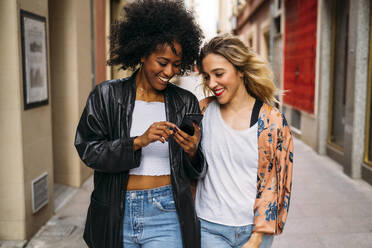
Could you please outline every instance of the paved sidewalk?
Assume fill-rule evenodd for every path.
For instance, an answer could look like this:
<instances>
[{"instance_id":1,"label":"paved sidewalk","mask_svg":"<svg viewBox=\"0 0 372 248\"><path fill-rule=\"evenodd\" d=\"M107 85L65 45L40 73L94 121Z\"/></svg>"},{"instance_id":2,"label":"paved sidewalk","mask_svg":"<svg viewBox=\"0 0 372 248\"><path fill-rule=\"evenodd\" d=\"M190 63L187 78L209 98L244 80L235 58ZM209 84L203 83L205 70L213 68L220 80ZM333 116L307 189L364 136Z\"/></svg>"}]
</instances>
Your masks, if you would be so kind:
<instances>
[{"instance_id":1,"label":"paved sidewalk","mask_svg":"<svg viewBox=\"0 0 372 248\"><path fill-rule=\"evenodd\" d=\"M272 248L367 248L372 248L372 186L360 180L355 180L351 179L344 174L340 165L327 157L318 155L309 147L300 141L295 139L294 148L294 163L293 188L288 219L283 234L275 238Z\"/></svg>"},{"instance_id":2,"label":"paved sidewalk","mask_svg":"<svg viewBox=\"0 0 372 248\"><path fill-rule=\"evenodd\" d=\"M351 248L372 248L372 187L361 180L353 180L344 175L340 166L329 158L317 155L312 149L300 141L295 139L295 157L293 191L291 205L287 223L283 234L275 238L272 248ZM83 185L69 203L62 208L31 240L26 247L31 248L74 248L87 247L82 240L82 235L90 193L92 189L92 176Z\"/></svg>"},{"instance_id":3,"label":"paved sidewalk","mask_svg":"<svg viewBox=\"0 0 372 248\"><path fill-rule=\"evenodd\" d=\"M90 200L90 194L93 189L93 177L90 177L82 186L68 203L44 225L34 237L30 241L25 248L86 248L87 246L82 238L87 210Z\"/></svg>"}]
</instances>

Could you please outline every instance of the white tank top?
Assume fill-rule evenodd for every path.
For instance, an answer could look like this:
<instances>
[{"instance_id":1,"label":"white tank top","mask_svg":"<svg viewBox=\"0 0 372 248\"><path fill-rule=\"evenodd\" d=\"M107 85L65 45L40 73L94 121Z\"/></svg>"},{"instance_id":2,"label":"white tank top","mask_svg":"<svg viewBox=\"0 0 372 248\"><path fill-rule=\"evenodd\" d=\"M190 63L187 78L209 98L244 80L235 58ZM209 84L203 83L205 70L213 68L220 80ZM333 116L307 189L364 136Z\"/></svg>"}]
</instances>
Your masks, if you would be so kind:
<instances>
[{"instance_id":1,"label":"white tank top","mask_svg":"<svg viewBox=\"0 0 372 248\"><path fill-rule=\"evenodd\" d=\"M245 130L240 131L232 129L223 119L220 110L219 104L215 101L209 104L203 118L203 134L202 145L208 166L206 177L198 182L196 197L196 210L199 217L208 221L220 224L232 226L243 226L253 224L254 216L254 203L256 198L257 184L258 153L257 134L257 123Z\"/></svg>"},{"instance_id":2,"label":"white tank top","mask_svg":"<svg viewBox=\"0 0 372 248\"><path fill-rule=\"evenodd\" d=\"M156 141L142 148L140 166L129 171L129 174L136 175L146 175L155 176L166 175L170 175L170 166L169 157L168 142L162 143L160 141ZM130 137L138 136L142 135L154 122L166 121L165 104L161 102L147 102L139 100L135 100L135 106L133 112L132 119L132 123L130 131Z\"/></svg>"}]
</instances>

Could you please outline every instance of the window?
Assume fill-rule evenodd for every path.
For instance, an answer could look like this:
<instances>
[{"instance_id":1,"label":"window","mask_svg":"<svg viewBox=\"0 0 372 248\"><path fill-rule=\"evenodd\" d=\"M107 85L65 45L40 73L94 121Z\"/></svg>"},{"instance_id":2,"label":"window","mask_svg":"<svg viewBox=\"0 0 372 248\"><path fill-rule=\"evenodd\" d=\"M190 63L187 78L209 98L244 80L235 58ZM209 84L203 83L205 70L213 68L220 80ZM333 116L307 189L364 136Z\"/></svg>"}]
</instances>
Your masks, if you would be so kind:
<instances>
[{"instance_id":1,"label":"window","mask_svg":"<svg viewBox=\"0 0 372 248\"><path fill-rule=\"evenodd\" d=\"M253 48L253 39L251 36L248 41L248 46L251 48Z\"/></svg>"},{"instance_id":2,"label":"window","mask_svg":"<svg viewBox=\"0 0 372 248\"><path fill-rule=\"evenodd\" d=\"M281 0L277 0L277 9L281 9L281 3L282 1Z\"/></svg>"},{"instance_id":3,"label":"window","mask_svg":"<svg viewBox=\"0 0 372 248\"><path fill-rule=\"evenodd\" d=\"M263 48L262 48L265 52L264 51L262 55L264 55L268 62L269 60L270 62L270 33L268 29L267 31L263 33Z\"/></svg>"},{"instance_id":4,"label":"window","mask_svg":"<svg viewBox=\"0 0 372 248\"><path fill-rule=\"evenodd\" d=\"M274 22L275 32L276 34L280 34L281 32L281 16L278 16L274 18Z\"/></svg>"}]
</instances>

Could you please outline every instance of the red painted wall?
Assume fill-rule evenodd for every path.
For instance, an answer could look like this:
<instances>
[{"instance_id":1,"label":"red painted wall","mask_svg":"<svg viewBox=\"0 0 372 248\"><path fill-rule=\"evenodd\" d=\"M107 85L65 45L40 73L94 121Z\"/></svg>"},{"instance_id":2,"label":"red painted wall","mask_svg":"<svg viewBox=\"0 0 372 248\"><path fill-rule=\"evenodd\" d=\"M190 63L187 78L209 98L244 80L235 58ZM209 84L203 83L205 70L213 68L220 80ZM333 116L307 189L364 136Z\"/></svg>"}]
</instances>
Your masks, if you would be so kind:
<instances>
[{"instance_id":1,"label":"red painted wall","mask_svg":"<svg viewBox=\"0 0 372 248\"><path fill-rule=\"evenodd\" d=\"M317 0L285 0L285 27L284 50L284 90L287 90L283 98L284 103L288 104L296 109L305 111L309 113L314 113L315 78L316 48L317 7Z\"/></svg>"}]
</instances>

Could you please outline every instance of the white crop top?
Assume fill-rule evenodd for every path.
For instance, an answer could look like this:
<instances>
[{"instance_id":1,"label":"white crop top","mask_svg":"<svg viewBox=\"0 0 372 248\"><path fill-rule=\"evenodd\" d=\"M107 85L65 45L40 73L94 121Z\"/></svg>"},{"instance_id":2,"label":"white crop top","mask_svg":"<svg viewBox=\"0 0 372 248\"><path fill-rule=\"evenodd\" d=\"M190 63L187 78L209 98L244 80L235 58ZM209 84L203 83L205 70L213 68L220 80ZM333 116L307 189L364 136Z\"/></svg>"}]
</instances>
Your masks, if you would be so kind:
<instances>
[{"instance_id":1,"label":"white crop top","mask_svg":"<svg viewBox=\"0 0 372 248\"><path fill-rule=\"evenodd\" d=\"M162 143L160 141L156 141L142 148L141 159L140 166L129 171L129 174L134 175L146 175L155 176L166 175L170 175L170 168L169 157L168 142ZM166 121L165 104L161 102L147 102L139 100L135 100L135 106L133 112L132 119L132 123L130 131L130 136L133 137L142 135L154 122Z\"/></svg>"}]
</instances>

